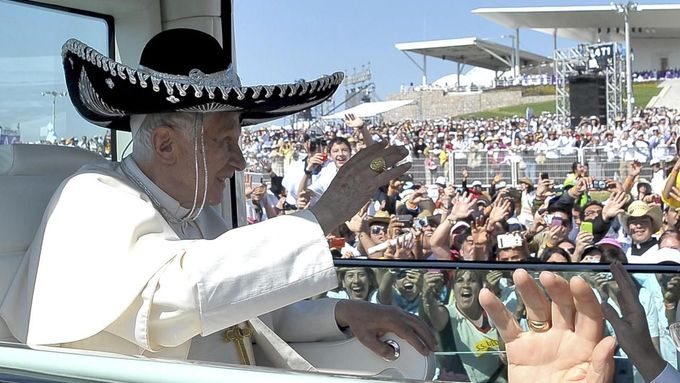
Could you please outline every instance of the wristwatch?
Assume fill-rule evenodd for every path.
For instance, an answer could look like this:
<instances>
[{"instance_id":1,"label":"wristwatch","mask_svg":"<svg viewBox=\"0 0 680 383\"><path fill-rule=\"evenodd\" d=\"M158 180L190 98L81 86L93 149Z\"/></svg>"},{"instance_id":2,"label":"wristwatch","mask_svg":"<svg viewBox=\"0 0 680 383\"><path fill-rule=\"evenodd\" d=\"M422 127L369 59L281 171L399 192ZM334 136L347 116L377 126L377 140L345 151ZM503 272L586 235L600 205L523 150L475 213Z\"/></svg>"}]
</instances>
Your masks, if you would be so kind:
<instances>
[{"instance_id":1,"label":"wristwatch","mask_svg":"<svg viewBox=\"0 0 680 383\"><path fill-rule=\"evenodd\" d=\"M457 220L450 217L447 217L447 220L450 225L452 225L452 226L456 224Z\"/></svg>"}]
</instances>

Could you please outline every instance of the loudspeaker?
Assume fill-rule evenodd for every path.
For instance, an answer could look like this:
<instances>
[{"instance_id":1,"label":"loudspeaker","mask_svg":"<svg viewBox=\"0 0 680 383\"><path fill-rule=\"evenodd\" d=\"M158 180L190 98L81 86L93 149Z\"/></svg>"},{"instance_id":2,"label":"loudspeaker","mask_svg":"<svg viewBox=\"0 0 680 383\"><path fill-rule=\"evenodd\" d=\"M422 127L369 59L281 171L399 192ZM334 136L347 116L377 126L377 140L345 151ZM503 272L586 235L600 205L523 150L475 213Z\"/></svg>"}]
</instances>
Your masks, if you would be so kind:
<instances>
[{"instance_id":1,"label":"loudspeaker","mask_svg":"<svg viewBox=\"0 0 680 383\"><path fill-rule=\"evenodd\" d=\"M577 75L568 78L570 88L569 92L571 124L572 129L578 126L583 117L587 118L594 115L598 117L601 124L607 124L606 87L606 80L604 76L592 75Z\"/></svg>"}]
</instances>

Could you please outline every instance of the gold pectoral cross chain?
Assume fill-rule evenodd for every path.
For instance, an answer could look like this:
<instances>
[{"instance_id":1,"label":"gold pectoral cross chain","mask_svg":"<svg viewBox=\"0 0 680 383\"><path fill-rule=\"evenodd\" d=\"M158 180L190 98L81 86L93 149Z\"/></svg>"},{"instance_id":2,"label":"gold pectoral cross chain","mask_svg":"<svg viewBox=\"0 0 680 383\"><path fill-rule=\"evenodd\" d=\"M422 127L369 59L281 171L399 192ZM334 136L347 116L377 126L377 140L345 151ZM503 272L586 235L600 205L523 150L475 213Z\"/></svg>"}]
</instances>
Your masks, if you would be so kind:
<instances>
[{"instance_id":1,"label":"gold pectoral cross chain","mask_svg":"<svg viewBox=\"0 0 680 383\"><path fill-rule=\"evenodd\" d=\"M252 335L253 331L252 325L248 322L244 322L243 324L239 325L235 325L228 327L225 331L224 336L224 340L228 342L234 342L237 348L241 360L241 364L246 365L250 365L252 364L248 354L248 350L245 342L251 340L249 339ZM248 338L246 341L244 338Z\"/></svg>"}]
</instances>

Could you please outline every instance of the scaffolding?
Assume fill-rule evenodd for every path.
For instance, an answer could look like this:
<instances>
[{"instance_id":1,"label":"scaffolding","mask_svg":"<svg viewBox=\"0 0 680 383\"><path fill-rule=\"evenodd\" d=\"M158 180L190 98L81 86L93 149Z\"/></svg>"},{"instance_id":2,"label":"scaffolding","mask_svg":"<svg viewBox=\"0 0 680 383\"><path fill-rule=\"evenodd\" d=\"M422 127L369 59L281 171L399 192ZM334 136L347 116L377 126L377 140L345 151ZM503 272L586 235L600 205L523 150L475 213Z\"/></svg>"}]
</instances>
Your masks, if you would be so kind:
<instances>
[{"instance_id":1,"label":"scaffolding","mask_svg":"<svg viewBox=\"0 0 680 383\"><path fill-rule=\"evenodd\" d=\"M581 45L577 48L573 48L554 52L556 115L557 121L567 127L570 123L570 108L568 78L574 75L590 73L601 73L606 79L606 114L608 127L613 127L616 116L622 115L623 109L623 104L625 72L625 56L622 51L620 44L613 44L612 58L604 68L596 72L590 69L588 63L589 57L588 53L590 48L600 44Z\"/></svg>"}]
</instances>

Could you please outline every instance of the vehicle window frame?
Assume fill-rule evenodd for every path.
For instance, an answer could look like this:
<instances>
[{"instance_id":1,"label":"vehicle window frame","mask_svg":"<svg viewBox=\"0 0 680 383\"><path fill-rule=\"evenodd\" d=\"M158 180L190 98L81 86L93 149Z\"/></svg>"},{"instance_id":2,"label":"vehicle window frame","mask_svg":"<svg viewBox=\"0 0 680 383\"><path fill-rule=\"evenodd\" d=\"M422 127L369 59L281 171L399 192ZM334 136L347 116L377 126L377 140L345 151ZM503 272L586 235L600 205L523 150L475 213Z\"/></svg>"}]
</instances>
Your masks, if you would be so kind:
<instances>
[{"instance_id":1,"label":"vehicle window frame","mask_svg":"<svg viewBox=\"0 0 680 383\"><path fill-rule=\"evenodd\" d=\"M107 54L111 57L115 57L115 20L112 15L106 14L80 9L55 4L51 4L30 0L6 0L8 3L13 3L62 12L82 16L100 19L105 23L107 31ZM117 138L115 134L111 134L111 161L115 162L120 160L117 156Z\"/></svg>"}]
</instances>

